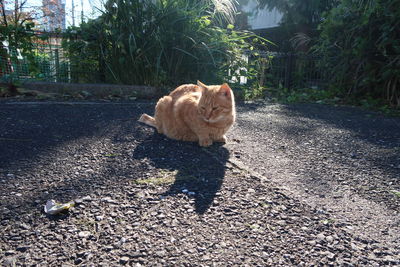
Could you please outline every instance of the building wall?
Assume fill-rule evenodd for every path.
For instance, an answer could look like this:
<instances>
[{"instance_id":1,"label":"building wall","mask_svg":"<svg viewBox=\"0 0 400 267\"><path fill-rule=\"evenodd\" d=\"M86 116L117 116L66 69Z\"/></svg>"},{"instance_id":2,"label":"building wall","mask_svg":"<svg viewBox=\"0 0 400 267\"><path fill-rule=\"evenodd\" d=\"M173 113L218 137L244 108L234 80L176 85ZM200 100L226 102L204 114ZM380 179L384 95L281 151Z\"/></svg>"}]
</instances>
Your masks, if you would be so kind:
<instances>
[{"instance_id":1,"label":"building wall","mask_svg":"<svg viewBox=\"0 0 400 267\"><path fill-rule=\"evenodd\" d=\"M247 13L248 15L248 24L252 30L265 29L270 28L277 27L282 18L282 14L277 10L275 9L271 11L269 11L266 7L262 10L257 10L256 5L257 7L257 1L255 0L249 0L247 4L245 5L241 5L241 9L242 11Z\"/></svg>"},{"instance_id":2,"label":"building wall","mask_svg":"<svg viewBox=\"0 0 400 267\"><path fill-rule=\"evenodd\" d=\"M43 11L44 15L43 22L43 28L47 31L55 31L56 29L65 30L66 26L65 9L65 0L42 0L43 4Z\"/></svg>"}]
</instances>

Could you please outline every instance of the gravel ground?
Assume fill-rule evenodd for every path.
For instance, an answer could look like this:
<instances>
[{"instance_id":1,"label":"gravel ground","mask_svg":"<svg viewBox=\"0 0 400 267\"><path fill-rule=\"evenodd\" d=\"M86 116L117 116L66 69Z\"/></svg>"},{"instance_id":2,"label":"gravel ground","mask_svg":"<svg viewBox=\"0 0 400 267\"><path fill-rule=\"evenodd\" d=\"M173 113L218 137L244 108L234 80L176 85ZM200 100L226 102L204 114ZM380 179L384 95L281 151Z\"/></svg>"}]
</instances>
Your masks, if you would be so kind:
<instances>
[{"instance_id":1,"label":"gravel ground","mask_svg":"<svg viewBox=\"0 0 400 267\"><path fill-rule=\"evenodd\" d=\"M308 266L312 265L353 266L400 265L399 248L399 159L400 135L399 119L387 118L355 109L312 105L284 106L273 104L243 104L238 106L238 122L228 136L229 144L203 149L196 144L167 140L152 129L135 122L142 112L153 114L154 103L144 102L118 103L24 103L2 102L0 108L0 264L7 266L58 266L62 265L103 266L129 265L134 266ZM58 216L47 216L42 207L50 198L59 201L76 200L76 205L69 213Z\"/></svg>"},{"instance_id":2,"label":"gravel ground","mask_svg":"<svg viewBox=\"0 0 400 267\"><path fill-rule=\"evenodd\" d=\"M229 144L226 146L234 156L247 166L279 185L286 187L292 196L307 203L312 206L332 213L333 219L340 221L365 238L371 238L384 243L389 246L400 246L400 119L385 117L381 115L348 107L332 107L321 105L300 104L287 106L263 103L252 103L238 108L238 123L230 135L238 138L238 142Z\"/></svg>"}]
</instances>

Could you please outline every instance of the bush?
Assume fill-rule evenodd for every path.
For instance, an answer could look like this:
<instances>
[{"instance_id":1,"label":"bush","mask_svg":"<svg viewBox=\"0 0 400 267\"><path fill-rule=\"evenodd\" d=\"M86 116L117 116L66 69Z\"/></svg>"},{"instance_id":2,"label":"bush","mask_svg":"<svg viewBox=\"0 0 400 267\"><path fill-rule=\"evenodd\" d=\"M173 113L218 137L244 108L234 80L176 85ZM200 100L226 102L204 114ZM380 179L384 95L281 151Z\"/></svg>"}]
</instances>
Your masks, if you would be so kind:
<instances>
[{"instance_id":1,"label":"bush","mask_svg":"<svg viewBox=\"0 0 400 267\"><path fill-rule=\"evenodd\" d=\"M254 33L243 31L235 31L232 23L232 12L225 12L233 9L232 1L156 0L107 0L104 13L98 18L82 24L81 27L69 30L68 35L71 39L63 44L67 49L72 62L78 62L77 66L86 62L96 66L104 82L128 84L160 86L181 84L199 79L209 83L217 83L230 80L235 73L228 70L233 69L246 68L247 63L242 56L244 50L251 49L253 42L265 44L265 40L255 37ZM215 5L216 1L222 3L223 11L219 12Z\"/></svg>"},{"instance_id":2,"label":"bush","mask_svg":"<svg viewBox=\"0 0 400 267\"><path fill-rule=\"evenodd\" d=\"M340 89L342 96L353 96L359 99L382 99L393 106L400 107L400 33L399 29L400 13L400 0L358 0L344 0L327 14L325 20L320 26L321 34L317 44L314 48L324 56L324 65L331 74L333 86Z\"/></svg>"}]
</instances>

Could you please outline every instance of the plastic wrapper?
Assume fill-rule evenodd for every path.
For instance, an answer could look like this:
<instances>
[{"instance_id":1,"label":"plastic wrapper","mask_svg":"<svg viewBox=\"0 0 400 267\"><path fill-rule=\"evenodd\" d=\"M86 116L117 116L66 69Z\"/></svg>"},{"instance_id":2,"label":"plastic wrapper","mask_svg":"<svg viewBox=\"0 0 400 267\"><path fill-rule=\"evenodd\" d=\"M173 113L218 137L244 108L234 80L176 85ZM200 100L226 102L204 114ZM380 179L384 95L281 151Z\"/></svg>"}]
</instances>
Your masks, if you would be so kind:
<instances>
[{"instance_id":1,"label":"plastic wrapper","mask_svg":"<svg viewBox=\"0 0 400 267\"><path fill-rule=\"evenodd\" d=\"M67 211L72 207L73 207L75 203L73 201L66 203L59 203L54 200L48 200L46 203L45 207L44 205L44 210L46 214L55 215L65 211Z\"/></svg>"}]
</instances>

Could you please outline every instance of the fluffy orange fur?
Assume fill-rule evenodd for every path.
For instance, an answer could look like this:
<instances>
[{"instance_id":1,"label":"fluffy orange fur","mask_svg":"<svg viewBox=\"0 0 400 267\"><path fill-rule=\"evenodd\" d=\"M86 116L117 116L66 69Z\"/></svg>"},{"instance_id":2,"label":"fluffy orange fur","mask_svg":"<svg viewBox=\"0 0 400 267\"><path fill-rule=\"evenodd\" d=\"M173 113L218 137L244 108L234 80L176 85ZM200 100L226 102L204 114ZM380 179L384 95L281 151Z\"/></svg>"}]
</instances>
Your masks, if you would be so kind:
<instances>
[{"instance_id":1,"label":"fluffy orange fur","mask_svg":"<svg viewBox=\"0 0 400 267\"><path fill-rule=\"evenodd\" d=\"M168 95L161 98L156 105L154 118L146 114L142 114L139 121L156 128L159 133L164 134L170 138L178 140L199 142L199 146L209 146L214 142L226 142L225 134L235 121L235 105L234 96L232 91L228 84L216 85L208 86L198 81L197 85L191 84L182 85L177 88Z\"/></svg>"}]
</instances>

